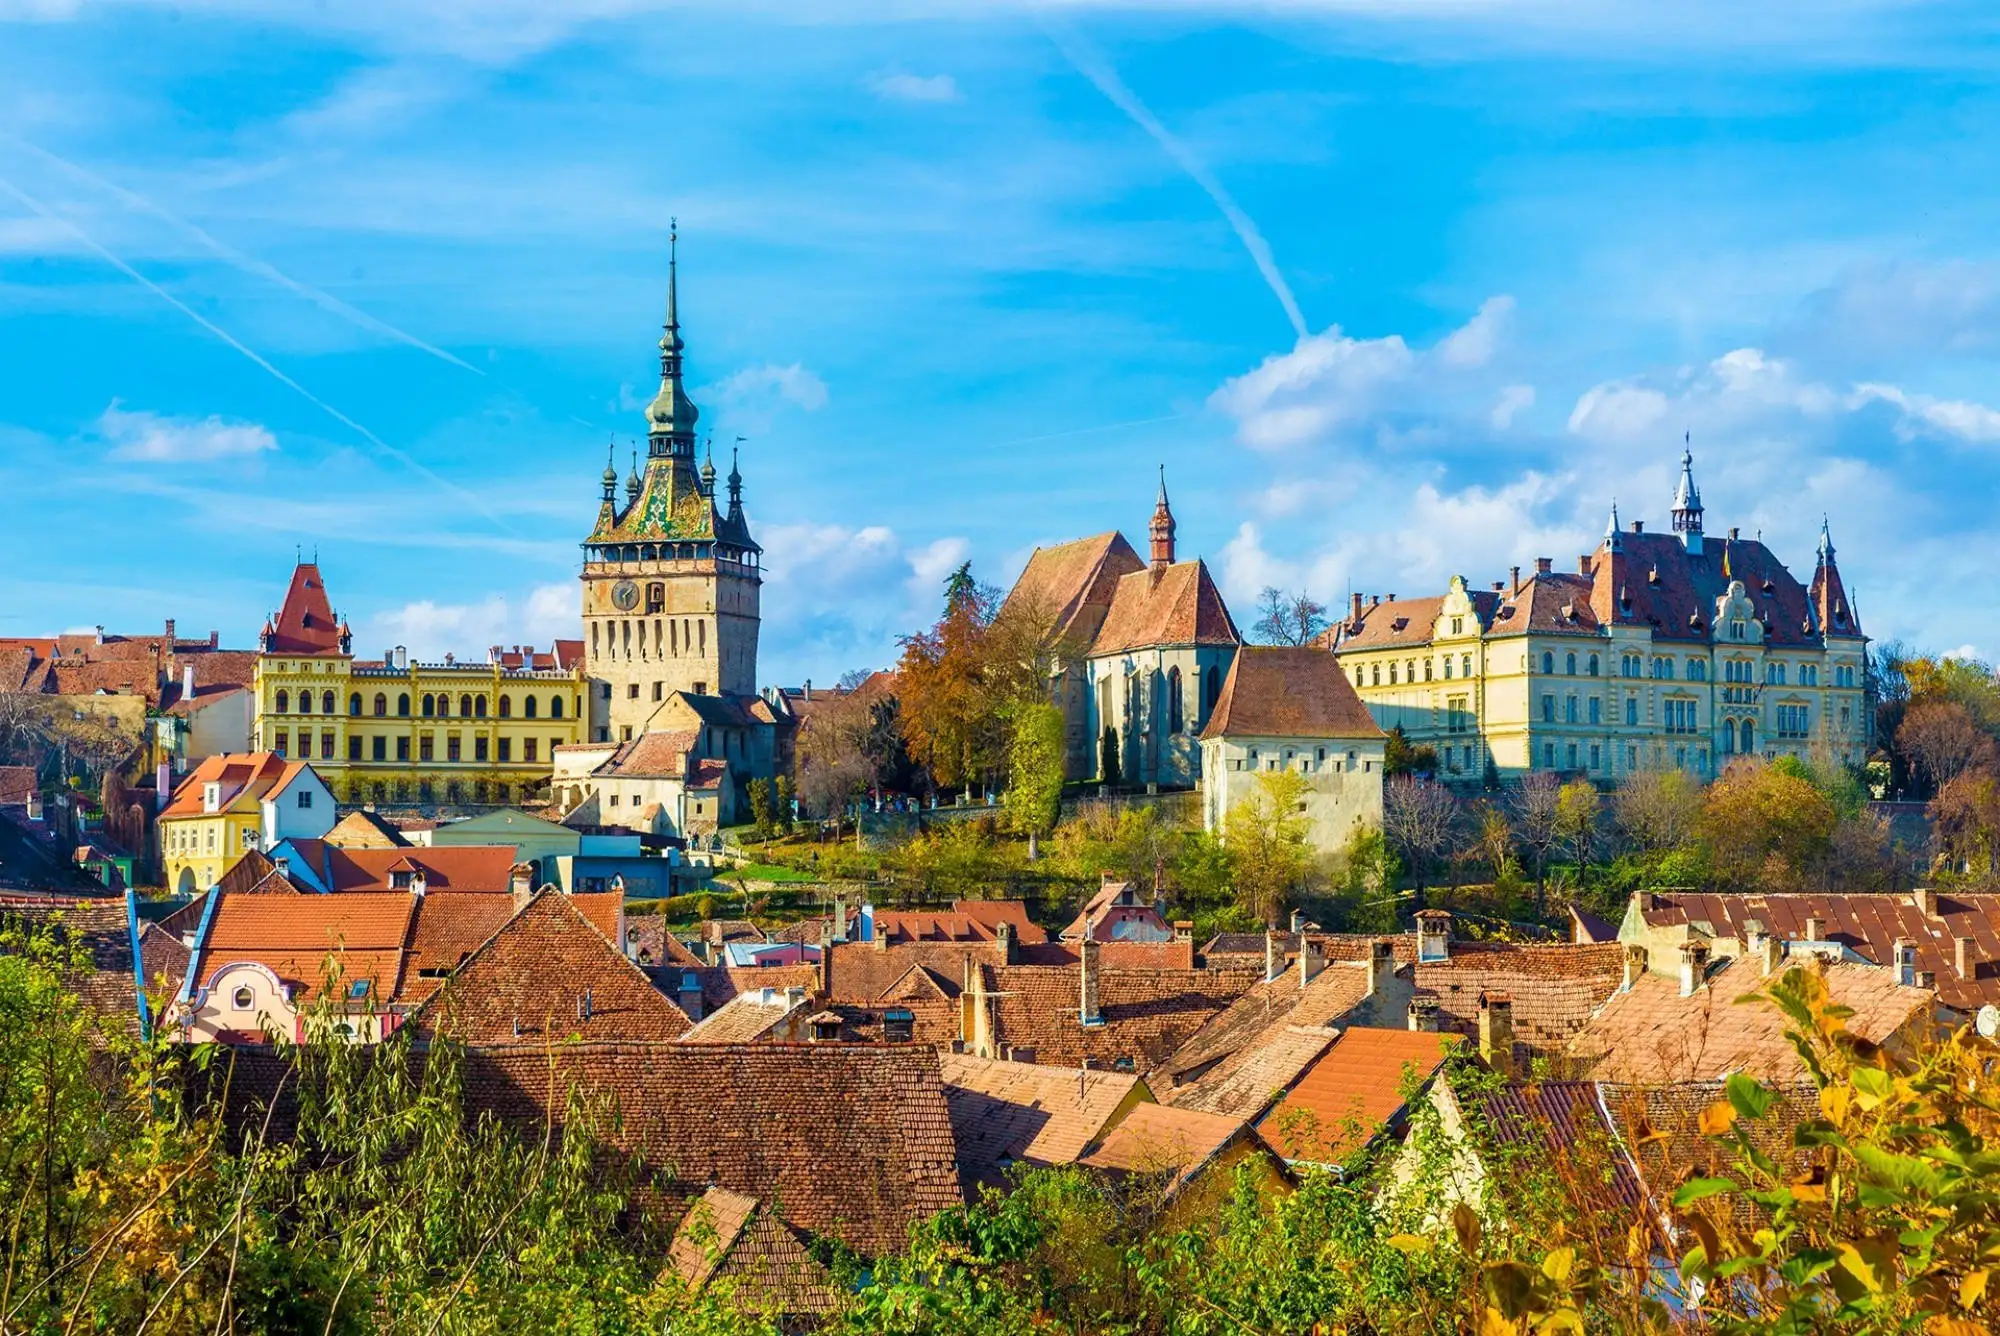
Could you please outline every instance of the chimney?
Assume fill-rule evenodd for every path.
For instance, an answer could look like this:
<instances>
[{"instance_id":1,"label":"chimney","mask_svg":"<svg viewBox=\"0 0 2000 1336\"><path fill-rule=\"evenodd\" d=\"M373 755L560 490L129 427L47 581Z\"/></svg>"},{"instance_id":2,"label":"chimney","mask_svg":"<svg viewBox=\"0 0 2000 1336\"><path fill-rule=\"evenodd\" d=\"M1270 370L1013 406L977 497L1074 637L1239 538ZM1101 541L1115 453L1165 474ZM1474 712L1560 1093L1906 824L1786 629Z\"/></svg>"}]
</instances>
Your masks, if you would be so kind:
<instances>
[{"instance_id":1,"label":"chimney","mask_svg":"<svg viewBox=\"0 0 2000 1336\"><path fill-rule=\"evenodd\" d=\"M810 679L805 679L803 686L803 700L812 701L812 683Z\"/></svg>"},{"instance_id":2,"label":"chimney","mask_svg":"<svg viewBox=\"0 0 2000 1336\"><path fill-rule=\"evenodd\" d=\"M677 1002L691 1022L698 1023L704 1016L703 996L700 978L697 972L691 969L681 971Z\"/></svg>"},{"instance_id":3,"label":"chimney","mask_svg":"<svg viewBox=\"0 0 2000 1336\"><path fill-rule=\"evenodd\" d=\"M1918 971L1914 976L1914 986L1921 989L1934 990L1936 983L1935 973L1931 971Z\"/></svg>"},{"instance_id":4,"label":"chimney","mask_svg":"<svg viewBox=\"0 0 2000 1336\"><path fill-rule=\"evenodd\" d=\"M1905 986L1913 985L1916 977L1916 951L1914 943L1906 939L1898 938L1892 945L1892 957L1898 983Z\"/></svg>"},{"instance_id":5,"label":"chimney","mask_svg":"<svg viewBox=\"0 0 2000 1336\"><path fill-rule=\"evenodd\" d=\"M1289 930L1295 937L1303 932L1305 917L1302 910L1294 909L1291 913L1289 921Z\"/></svg>"},{"instance_id":6,"label":"chimney","mask_svg":"<svg viewBox=\"0 0 2000 1336\"><path fill-rule=\"evenodd\" d=\"M996 941L1001 964L1008 967L1016 963L1016 941L1014 925L1008 921L1003 920L998 922L995 929Z\"/></svg>"},{"instance_id":7,"label":"chimney","mask_svg":"<svg viewBox=\"0 0 2000 1336\"><path fill-rule=\"evenodd\" d=\"M1644 520L1633 520L1631 527L1632 533L1636 535L1643 534L1645 522Z\"/></svg>"},{"instance_id":8,"label":"chimney","mask_svg":"<svg viewBox=\"0 0 2000 1336\"><path fill-rule=\"evenodd\" d=\"M1379 606L1381 599L1381 594L1370 594L1370 607Z\"/></svg>"},{"instance_id":9,"label":"chimney","mask_svg":"<svg viewBox=\"0 0 2000 1336\"><path fill-rule=\"evenodd\" d=\"M1267 929L1265 936L1265 981L1274 980L1282 971L1282 954L1279 948L1276 930Z\"/></svg>"},{"instance_id":10,"label":"chimney","mask_svg":"<svg viewBox=\"0 0 2000 1336\"><path fill-rule=\"evenodd\" d=\"M1538 574L1550 574L1552 570L1552 557L1536 557L1535 562L1535 567Z\"/></svg>"},{"instance_id":11,"label":"chimney","mask_svg":"<svg viewBox=\"0 0 2000 1336\"><path fill-rule=\"evenodd\" d=\"M1766 936L1762 939L1758 953L1761 973L1767 978L1778 971L1786 958L1786 949L1783 940L1775 936Z\"/></svg>"},{"instance_id":12,"label":"chimney","mask_svg":"<svg viewBox=\"0 0 2000 1336\"><path fill-rule=\"evenodd\" d=\"M510 875L510 887L517 906L532 896L535 888L533 884L531 866L525 863L516 863L512 869Z\"/></svg>"},{"instance_id":13,"label":"chimney","mask_svg":"<svg viewBox=\"0 0 2000 1336\"><path fill-rule=\"evenodd\" d=\"M1190 920L1177 920L1172 923L1173 940L1177 943L1186 943L1192 945L1194 923Z\"/></svg>"},{"instance_id":14,"label":"chimney","mask_svg":"<svg viewBox=\"0 0 2000 1336\"><path fill-rule=\"evenodd\" d=\"M1912 891L1912 902L1919 913L1928 918L1938 916L1936 891L1931 888L1917 888Z\"/></svg>"},{"instance_id":15,"label":"chimney","mask_svg":"<svg viewBox=\"0 0 2000 1336\"><path fill-rule=\"evenodd\" d=\"M1101 1026L1104 1022L1099 1003L1099 944L1087 937L1078 947L1080 982L1079 1021L1085 1027Z\"/></svg>"},{"instance_id":16,"label":"chimney","mask_svg":"<svg viewBox=\"0 0 2000 1336\"><path fill-rule=\"evenodd\" d=\"M1521 569L1518 565L1510 566L1509 591L1510 596L1517 595L1521 587Z\"/></svg>"},{"instance_id":17,"label":"chimney","mask_svg":"<svg viewBox=\"0 0 2000 1336\"><path fill-rule=\"evenodd\" d=\"M176 620L172 618L166 618L164 625L164 642L170 651L176 641Z\"/></svg>"},{"instance_id":18,"label":"chimney","mask_svg":"<svg viewBox=\"0 0 2000 1336\"><path fill-rule=\"evenodd\" d=\"M1311 981L1325 967L1325 962L1315 945L1301 933L1298 960L1298 983L1301 990L1305 989Z\"/></svg>"},{"instance_id":19,"label":"chimney","mask_svg":"<svg viewBox=\"0 0 2000 1336\"><path fill-rule=\"evenodd\" d=\"M1504 1078L1511 1079L1514 1074L1514 1034L1510 996L1503 992L1487 992L1481 994L1478 1021L1480 1053L1491 1068Z\"/></svg>"},{"instance_id":20,"label":"chimney","mask_svg":"<svg viewBox=\"0 0 2000 1336\"><path fill-rule=\"evenodd\" d=\"M1647 971L1648 950L1644 945L1636 943L1628 943L1624 951L1623 972L1621 991L1630 991Z\"/></svg>"},{"instance_id":21,"label":"chimney","mask_svg":"<svg viewBox=\"0 0 2000 1336\"><path fill-rule=\"evenodd\" d=\"M195 670L192 662L183 666L181 697L183 701L191 700L194 694L195 682Z\"/></svg>"},{"instance_id":22,"label":"chimney","mask_svg":"<svg viewBox=\"0 0 2000 1336\"><path fill-rule=\"evenodd\" d=\"M1680 997L1690 997L1705 984L1706 971L1710 955L1710 946L1706 941L1697 939L1684 942L1680 948L1681 961L1680 970Z\"/></svg>"},{"instance_id":23,"label":"chimney","mask_svg":"<svg viewBox=\"0 0 2000 1336\"><path fill-rule=\"evenodd\" d=\"M846 902L844 895L835 895L829 926L832 941L836 943L846 942L848 935Z\"/></svg>"},{"instance_id":24,"label":"chimney","mask_svg":"<svg viewBox=\"0 0 2000 1336\"><path fill-rule=\"evenodd\" d=\"M1593 554L1582 554L1579 558L1579 574L1587 578L1591 577L1593 573Z\"/></svg>"},{"instance_id":25,"label":"chimney","mask_svg":"<svg viewBox=\"0 0 2000 1336\"><path fill-rule=\"evenodd\" d=\"M1371 997L1377 994L1394 974L1393 942L1385 939L1378 939L1371 942L1367 970L1365 996Z\"/></svg>"},{"instance_id":26,"label":"chimney","mask_svg":"<svg viewBox=\"0 0 2000 1336\"><path fill-rule=\"evenodd\" d=\"M1439 999L1433 995L1413 995L1408 1006L1408 1030L1419 1032L1436 1032L1438 1024Z\"/></svg>"},{"instance_id":27,"label":"chimney","mask_svg":"<svg viewBox=\"0 0 2000 1336\"><path fill-rule=\"evenodd\" d=\"M1755 918L1749 918L1744 921L1743 928L1744 953L1754 958L1760 955L1766 934L1762 920Z\"/></svg>"},{"instance_id":28,"label":"chimney","mask_svg":"<svg viewBox=\"0 0 2000 1336\"><path fill-rule=\"evenodd\" d=\"M1351 619L1357 623L1361 620L1363 609L1363 594L1356 592L1351 594Z\"/></svg>"},{"instance_id":29,"label":"chimney","mask_svg":"<svg viewBox=\"0 0 2000 1336\"><path fill-rule=\"evenodd\" d=\"M427 892L427 880L420 871L411 879L410 888L413 897L422 898Z\"/></svg>"},{"instance_id":30,"label":"chimney","mask_svg":"<svg viewBox=\"0 0 2000 1336\"><path fill-rule=\"evenodd\" d=\"M1728 530L1729 539L1732 541L1738 541L1740 537L1740 528L1733 526Z\"/></svg>"},{"instance_id":31,"label":"chimney","mask_svg":"<svg viewBox=\"0 0 2000 1336\"><path fill-rule=\"evenodd\" d=\"M105 642L105 635L104 628L100 623L94 627L94 644L101 647Z\"/></svg>"},{"instance_id":32,"label":"chimney","mask_svg":"<svg viewBox=\"0 0 2000 1336\"><path fill-rule=\"evenodd\" d=\"M1437 909L1419 910L1415 916L1419 962L1440 962L1450 959L1450 928L1451 916L1448 911Z\"/></svg>"},{"instance_id":33,"label":"chimney","mask_svg":"<svg viewBox=\"0 0 2000 1336\"><path fill-rule=\"evenodd\" d=\"M1971 980L1977 976L1978 964L1975 939L1969 936L1960 936L1955 939L1955 965L1958 978L1965 980Z\"/></svg>"},{"instance_id":34,"label":"chimney","mask_svg":"<svg viewBox=\"0 0 2000 1336\"><path fill-rule=\"evenodd\" d=\"M1817 915L1809 915L1806 920L1805 933L1807 942L1817 942L1823 940L1824 921Z\"/></svg>"},{"instance_id":35,"label":"chimney","mask_svg":"<svg viewBox=\"0 0 2000 1336\"><path fill-rule=\"evenodd\" d=\"M833 971L835 955L834 944L830 928L823 929L818 964L817 991L822 1002L830 1002L833 994Z\"/></svg>"}]
</instances>

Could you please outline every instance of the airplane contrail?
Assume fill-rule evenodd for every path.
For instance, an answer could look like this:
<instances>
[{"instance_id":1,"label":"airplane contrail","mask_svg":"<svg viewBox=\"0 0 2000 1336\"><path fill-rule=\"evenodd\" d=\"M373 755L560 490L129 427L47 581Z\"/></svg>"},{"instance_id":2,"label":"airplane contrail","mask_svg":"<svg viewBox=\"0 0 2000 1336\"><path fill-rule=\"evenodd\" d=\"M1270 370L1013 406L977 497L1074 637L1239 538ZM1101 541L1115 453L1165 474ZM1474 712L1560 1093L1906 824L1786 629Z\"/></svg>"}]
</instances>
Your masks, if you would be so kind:
<instances>
[{"instance_id":1,"label":"airplane contrail","mask_svg":"<svg viewBox=\"0 0 2000 1336\"><path fill-rule=\"evenodd\" d=\"M107 263L134 280L313 405L391 457L467 503L507 533L513 530L474 495L438 474L312 392L220 326L199 313L102 245L77 223L51 209L7 179L0 176L0 189L41 217L68 230Z\"/></svg>"},{"instance_id":2,"label":"airplane contrail","mask_svg":"<svg viewBox=\"0 0 2000 1336\"><path fill-rule=\"evenodd\" d=\"M278 285L361 328L409 346L482 377L486 372L461 358L354 307L331 294L296 279L267 262L237 250L194 223L171 212L150 199L101 176L91 170L14 135L0 132L0 136L78 179L114 195L128 205L151 214L187 234L231 265Z\"/></svg>"},{"instance_id":3,"label":"airplane contrail","mask_svg":"<svg viewBox=\"0 0 2000 1336\"><path fill-rule=\"evenodd\" d=\"M1130 119L1149 134L1210 197L1227 220L1283 308L1299 339L1307 337L1307 326L1291 290L1277 266L1270 247L1257 226L1207 168L1151 112L1118 75L1080 36L1047 22L1044 30L1070 63Z\"/></svg>"}]
</instances>

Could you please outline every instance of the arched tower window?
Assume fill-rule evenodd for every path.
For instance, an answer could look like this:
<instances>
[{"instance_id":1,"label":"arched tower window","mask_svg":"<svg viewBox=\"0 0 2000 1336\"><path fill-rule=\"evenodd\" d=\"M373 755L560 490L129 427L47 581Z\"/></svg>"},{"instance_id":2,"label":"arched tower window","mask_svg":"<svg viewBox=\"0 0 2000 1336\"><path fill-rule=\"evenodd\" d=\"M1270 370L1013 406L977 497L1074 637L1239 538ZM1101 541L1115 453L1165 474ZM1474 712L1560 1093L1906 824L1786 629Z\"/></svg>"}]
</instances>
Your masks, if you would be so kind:
<instances>
[{"instance_id":1,"label":"arched tower window","mask_svg":"<svg viewBox=\"0 0 2000 1336\"><path fill-rule=\"evenodd\" d=\"M310 690L302 690L299 695L298 702L298 711L303 714L311 714L313 709L313 698Z\"/></svg>"},{"instance_id":2,"label":"arched tower window","mask_svg":"<svg viewBox=\"0 0 2000 1336\"><path fill-rule=\"evenodd\" d=\"M488 710L488 699L484 694L480 694L475 699L473 713L475 717L483 718L487 716Z\"/></svg>"},{"instance_id":3,"label":"arched tower window","mask_svg":"<svg viewBox=\"0 0 2000 1336\"><path fill-rule=\"evenodd\" d=\"M377 693L374 698L373 705L373 714L377 717L386 717L388 709L387 695L383 693Z\"/></svg>"},{"instance_id":4,"label":"arched tower window","mask_svg":"<svg viewBox=\"0 0 2000 1336\"><path fill-rule=\"evenodd\" d=\"M552 718L562 719L564 712L563 701L561 696L552 698L550 714Z\"/></svg>"},{"instance_id":5,"label":"arched tower window","mask_svg":"<svg viewBox=\"0 0 2000 1336\"><path fill-rule=\"evenodd\" d=\"M435 713L435 697L428 693L423 696L421 703L421 715L426 718L433 717Z\"/></svg>"}]
</instances>

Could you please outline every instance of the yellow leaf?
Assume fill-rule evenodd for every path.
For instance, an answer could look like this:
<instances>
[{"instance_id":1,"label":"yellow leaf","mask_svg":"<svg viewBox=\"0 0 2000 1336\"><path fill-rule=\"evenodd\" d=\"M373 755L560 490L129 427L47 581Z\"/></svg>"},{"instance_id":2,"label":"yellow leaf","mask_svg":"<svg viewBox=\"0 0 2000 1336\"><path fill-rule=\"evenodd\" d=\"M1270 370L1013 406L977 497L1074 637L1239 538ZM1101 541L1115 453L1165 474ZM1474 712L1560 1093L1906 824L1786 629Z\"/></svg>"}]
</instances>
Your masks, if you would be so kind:
<instances>
[{"instance_id":1,"label":"yellow leaf","mask_svg":"<svg viewBox=\"0 0 2000 1336\"><path fill-rule=\"evenodd\" d=\"M1586 1330L1579 1315L1574 1309L1563 1308L1554 1311L1544 1317L1536 1324L1535 1331L1539 1334L1569 1331L1577 1333L1581 1336Z\"/></svg>"},{"instance_id":2,"label":"yellow leaf","mask_svg":"<svg viewBox=\"0 0 2000 1336\"><path fill-rule=\"evenodd\" d=\"M1429 1239L1405 1233L1390 1236L1386 1241L1389 1246L1407 1254L1412 1254L1428 1251L1432 1245Z\"/></svg>"},{"instance_id":3,"label":"yellow leaf","mask_svg":"<svg viewBox=\"0 0 2000 1336\"><path fill-rule=\"evenodd\" d=\"M1873 1294L1881 1292L1882 1284L1870 1262L1850 1243L1841 1243L1838 1247L1838 1265Z\"/></svg>"},{"instance_id":4,"label":"yellow leaf","mask_svg":"<svg viewBox=\"0 0 2000 1336\"><path fill-rule=\"evenodd\" d=\"M1987 1269L1967 1273L1961 1280L1958 1291L1958 1300L1962 1308L1971 1309L1978 1304L1986 1291L1990 1274Z\"/></svg>"},{"instance_id":5,"label":"yellow leaf","mask_svg":"<svg viewBox=\"0 0 2000 1336\"><path fill-rule=\"evenodd\" d=\"M1836 1125L1843 1123L1847 1116L1853 1092L1848 1086L1830 1086L1820 1091L1819 1100L1823 1116Z\"/></svg>"},{"instance_id":6,"label":"yellow leaf","mask_svg":"<svg viewBox=\"0 0 2000 1336\"><path fill-rule=\"evenodd\" d=\"M1827 1194L1825 1185L1805 1180L1798 1180L1787 1185L1795 1201L1821 1203L1825 1202Z\"/></svg>"},{"instance_id":7,"label":"yellow leaf","mask_svg":"<svg viewBox=\"0 0 2000 1336\"><path fill-rule=\"evenodd\" d=\"M1506 1318L1496 1309L1489 1306L1483 1310L1479 1328L1479 1336L1515 1336L1519 1329L1514 1322Z\"/></svg>"},{"instance_id":8,"label":"yellow leaf","mask_svg":"<svg viewBox=\"0 0 2000 1336\"><path fill-rule=\"evenodd\" d=\"M1927 1336L1992 1336L1986 1323L1972 1320L1934 1316L1927 1319L1923 1329Z\"/></svg>"},{"instance_id":9,"label":"yellow leaf","mask_svg":"<svg viewBox=\"0 0 2000 1336\"><path fill-rule=\"evenodd\" d=\"M1698 1117L1698 1130L1703 1136L1717 1137L1727 1134L1736 1119L1736 1110L1726 1101L1719 1101L1702 1110Z\"/></svg>"},{"instance_id":10,"label":"yellow leaf","mask_svg":"<svg viewBox=\"0 0 2000 1336\"><path fill-rule=\"evenodd\" d=\"M1566 1246L1551 1250L1544 1258L1541 1269L1544 1275L1559 1285L1566 1282L1572 1270L1574 1261L1574 1250Z\"/></svg>"},{"instance_id":11,"label":"yellow leaf","mask_svg":"<svg viewBox=\"0 0 2000 1336\"><path fill-rule=\"evenodd\" d=\"M1469 1254L1478 1249L1481 1237L1481 1228L1477 1215L1467 1203L1459 1202L1454 1207L1452 1215L1454 1228L1461 1248Z\"/></svg>"},{"instance_id":12,"label":"yellow leaf","mask_svg":"<svg viewBox=\"0 0 2000 1336\"><path fill-rule=\"evenodd\" d=\"M1627 1259L1635 1263L1645 1258L1650 1252L1648 1232L1640 1225L1634 1224L1628 1228L1627 1251Z\"/></svg>"}]
</instances>

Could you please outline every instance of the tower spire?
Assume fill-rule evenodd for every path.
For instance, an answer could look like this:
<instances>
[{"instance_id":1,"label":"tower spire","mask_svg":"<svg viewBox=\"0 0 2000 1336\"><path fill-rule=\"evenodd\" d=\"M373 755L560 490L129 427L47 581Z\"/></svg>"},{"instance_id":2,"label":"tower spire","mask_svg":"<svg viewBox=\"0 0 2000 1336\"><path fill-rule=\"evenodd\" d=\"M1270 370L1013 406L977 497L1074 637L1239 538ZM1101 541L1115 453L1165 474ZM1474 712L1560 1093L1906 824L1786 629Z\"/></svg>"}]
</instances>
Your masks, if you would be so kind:
<instances>
[{"instance_id":1,"label":"tower spire","mask_svg":"<svg viewBox=\"0 0 2000 1336\"><path fill-rule=\"evenodd\" d=\"M603 498L606 503L615 503L616 496L617 476L615 468L615 435L607 444L607 466L602 476Z\"/></svg>"},{"instance_id":2,"label":"tower spire","mask_svg":"<svg viewBox=\"0 0 2000 1336\"><path fill-rule=\"evenodd\" d=\"M1674 530L1681 535L1689 553L1701 556L1703 545L1703 509L1699 491L1692 477L1691 432L1684 433L1684 451L1681 463L1681 473L1674 497L1672 515Z\"/></svg>"},{"instance_id":3,"label":"tower spire","mask_svg":"<svg viewBox=\"0 0 2000 1336\"><path fill-rule=\"evenodd\" d=\"M1175 537L1177 525L1171 511L1164 475L1164 466L1161 464L1159 490L1155 509L1149 525L1151 548L1151 568L1157 575L1175 563Z\"/></svg>"},{"instance_id":4,"label":"tower spire","mask_svg":"<svg viewBox=\"0 0 2000 1336\"><path fill-rule=\"evenodd\" d=\"M637 466L637 452L635 447L632 452L632 470L628 476L626 483L626 490L628 503L636 502L642 490L642 485Z\"/></svg>"},{"instance_id":5,"label":"tower spire","mask_svg":"<svg viewBox=\"0 0 2000 1336\"><path fill-rule=\"evenodd\" d=\"M729 500L729 517L734 519L739 517L741 508L742 479L738 459L740 444L744 438L739 435L732 447L732 466L727 479Z\"/></svg>"},{"instance_id":6,"label":"tower spire","mask_svg":"<svg viewBox=\"0 0 2000 1336\"><path fill-rule=\"evenodd\" d=\"M1830 523L1823 513L1822 526L1818 546L1818 564L1822 567L1832 566L1835 561L1835 549L1830 536Z\"/></svg>"},{"instance_id":7,"label":"tower spire","mask_svg":"<svg viewBox=\"0 0 2000 1336\"><path fill-rule=\"evenodd\" d=\"M1608 549L1613 552L1622 551L1622 536L1620 520L1615 496L1612 501L1606 531L1604 536Z\"/></svg>"},{"instance_id":8,"label":"tower spire","mask_svg":"<svg viewBox=\"0 0 2000 1336\"><path fill-rule=\"evenodd\" d=\"M677 308L677 219L670 219L670 254L667 305L663 334L659 342L661 381L659 391L646 410L648 423L649 457L675 456L692 461L697 411L685 393L683 385L683 354L685 345L680 332Z\"/></svg>"}]
</instances>

